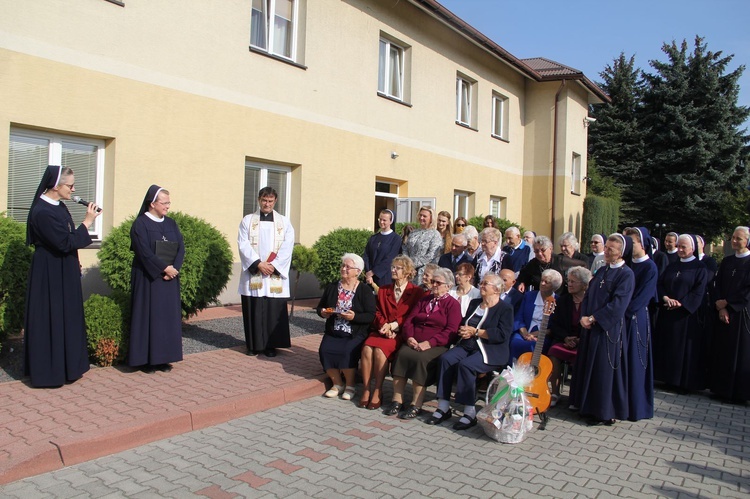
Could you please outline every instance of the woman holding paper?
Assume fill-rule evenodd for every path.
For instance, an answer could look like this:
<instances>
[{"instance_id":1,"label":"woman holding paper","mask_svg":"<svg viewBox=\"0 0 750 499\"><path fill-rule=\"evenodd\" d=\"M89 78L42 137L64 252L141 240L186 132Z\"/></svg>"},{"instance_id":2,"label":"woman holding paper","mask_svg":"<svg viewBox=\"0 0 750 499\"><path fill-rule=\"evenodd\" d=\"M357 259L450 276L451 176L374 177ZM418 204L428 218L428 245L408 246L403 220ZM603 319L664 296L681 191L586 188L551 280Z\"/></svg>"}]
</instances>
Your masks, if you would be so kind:
<instances>
[{"instance_id":1,"label":"woman holding paper","mask_svg":"<svg viewBox=\"0 0 750 499\"><path fill-rule=\"evenodd\" d=\"M166 216L171 206L169 191L153 184L147 192L131 230L131 249L134 253L131 275L131 326L128 365L135 367L140 366L147 372L172 370L171 362L182 361L182 340L179 272L184 258L184 247L183 238L175 221Z\"/></svg>"}]
</instances>

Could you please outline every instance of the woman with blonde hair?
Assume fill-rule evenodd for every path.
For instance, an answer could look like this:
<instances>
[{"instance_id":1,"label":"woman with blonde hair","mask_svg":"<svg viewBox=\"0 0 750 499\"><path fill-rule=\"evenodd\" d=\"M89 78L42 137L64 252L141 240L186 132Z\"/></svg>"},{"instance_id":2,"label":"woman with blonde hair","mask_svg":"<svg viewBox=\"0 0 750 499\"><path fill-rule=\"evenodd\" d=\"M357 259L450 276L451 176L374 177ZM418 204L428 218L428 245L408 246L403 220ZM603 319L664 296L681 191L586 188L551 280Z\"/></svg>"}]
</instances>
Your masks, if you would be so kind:
<instances>
[{"instance_id":1,"label":"woman with blonde hair","mask_svg":"<svg viewBox=\"0 0 750 499\"><path fill-rule=\"evenodd\" d=\"M441 235L443 239L444 243L442 254L448 253L451 249L452 235L451 225L450 221L451 219L451 214L446 211L439 211L437 218L437 230Z\"/></svg>"},{"instance_id":2,"label":"woman with blonde hair","mask_svg":"<svg viewBox=\"0 0 750 499\"><path fill-rule=\"evenodd\" d=\"M417 271L415 278L413 282L417 284L421 283L424 270L424 266L428 263L436 263L443 252L444 244L442 236L436 229L437 220L433 209L426 206L420 208L418 215L420 227L412 231L404 245L404 250L403 254L411 258Z\"/></svg>"},{"instance_id":3,"label":"woman with blonde hair","mask_svg":"<svg viewBox=\"0 0 750 499\"><path fill-rule=\"evenodd\" d=\"M361 372L364 388L359 407L375 410L381 406L382 398L382 385L388 370L389 363L402 344L401 329L404 320L416 302L424 296L424 292L410 281L415 273L413 263L409 257L401 255L394 258L390 266L392 283L380 287L377 296L375 319L370 328L370 333L363 347L361 357ZM374 389L369 390L372 378L376 379Z\"/></svg>"}]
</instances>

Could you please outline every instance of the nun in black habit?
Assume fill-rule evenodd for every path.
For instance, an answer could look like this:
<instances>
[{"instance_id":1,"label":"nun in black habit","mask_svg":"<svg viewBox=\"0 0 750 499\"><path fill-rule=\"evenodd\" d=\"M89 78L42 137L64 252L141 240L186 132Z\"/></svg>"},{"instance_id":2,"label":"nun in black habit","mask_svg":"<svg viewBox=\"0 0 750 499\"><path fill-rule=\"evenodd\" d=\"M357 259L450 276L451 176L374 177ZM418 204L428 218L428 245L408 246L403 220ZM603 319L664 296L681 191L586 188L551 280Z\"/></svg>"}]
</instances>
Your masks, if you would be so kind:
<instances>
[{"instance_id":1,"label":"nun in black habit","mask_svg":"<svg viewBox=\"0 0 750 499\"><path fill-rule=\"evenodd\" d=\"M629 415L626 370L623 366L627 358L627 333L625 315L634 290L634 273L625 263L624 256L630 253L632 246L632 239L616 233L609 236L605 245L605 258L607 264L598 271L590 282L582 303L580 324L582 329L571 386L570 400L572 405L579 408L581 415L588 417L590 424L614 424L616 419L626 419Z\"/></svg>"},{"instance_id":2,"label":"nun in black habit","mask_svg":"<svg viewBox=\"0 0 750 499\"><path fill-rule=\"evenodd\" d=\"M81 378L89 369L89 365L81 283L81 272L77 250L88 246L92 241L89 228L100 213L94 203L89 203L83 223L76 227L67 207L61 200L69 200L75 191L73 171L69 168L49 165L46 170L35 194L28 216L26 242L35 248L29 273L26 302L24 343L25 347L25 374L29 376L32 387L58 387Z\"/></svg>"},{"instance_id":3,"label":"nun in black habit","mask_svg":"<svg viewBox=\"0 0 750 499\"><path fill-rule=\"evenodd\" d=\"M128 356L128 365L133 367L144 366L145 371L170 371L172 362L181 361L183 357L182 348L181 309L179 271L184 261L184 245L183 238L175 221L166 216L171 206L169 192L153 184L146 194L138 214L131 228L131 249L134 253L131 275L131 329Z\"/></svg>"},{"instance_id":4,"label":"nun in black habit","mask_svg":"<svg viewBox=\"0 0 750 499\"><path fill-rule=\"evenodd\" d=\"M654 379L662 382L682 392L706 388L705 355L705 331L699 320L698 311L703 304L707 281L706 265L695 256L698 246L694 235L684 234L678 237L677 248L679 259L675 262L670 264L658 282L658 294L662 307L659 312L653 338Z\"/></svg>"},{"instance_id":5,"label":"nun in black habit","mask_svg":"<svg viewBox=\"0 0 750 499\"><path fill-rule=\"evenodd\" d=\"M718 322L715 324L710 366L710 388L713 395L720 398L743 404L750 398L750 250L748 244L750 229L744 226L735 228L731 241L734 254L724 257L716 274L714 305L718 312Z\"/></svg>"}]
</instances>

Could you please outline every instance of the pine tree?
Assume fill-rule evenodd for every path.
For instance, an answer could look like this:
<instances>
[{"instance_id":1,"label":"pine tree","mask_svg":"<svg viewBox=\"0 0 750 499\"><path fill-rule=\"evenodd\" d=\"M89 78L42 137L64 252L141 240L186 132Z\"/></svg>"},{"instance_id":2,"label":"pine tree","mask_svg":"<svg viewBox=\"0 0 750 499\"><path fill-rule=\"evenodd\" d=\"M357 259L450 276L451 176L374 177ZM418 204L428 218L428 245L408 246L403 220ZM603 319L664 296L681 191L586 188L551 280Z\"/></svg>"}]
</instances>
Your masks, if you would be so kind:
<instances>
[{"instance_id":1,"label":"pine tree","mask_svg":"<svg viewBox=\"0 0 750 499\"><path fill-rule=\"evenodd\" d=\"M599 172L603 177L611 179L616 187L622 191L621 220L625 223L633 223L639 219L639 207L634 205L631 195L633 182L638 176L642 166L644 149L644 139L642 131L637 121L637 113L640 103L642 88L640 81L640 70L636 69L634 57L627 58L622 52L619 57L600 74L603 81L600 85L610 95L611 103L593 107L592 114L597 120L589 129L589 150Z\"/></svg>"},{"instance_id":2,"label":"pine tree","mask_svg":"<svg viewBox=\"0 0 750 499\"><path fill-rule=\"evenodd\" d=\"M737 211L730 205L750 181L746 166L748 137L741 127L750 114L750 108L738 105L738 80L744 70L744 65L725 75L733 56L723 57L721 52L709 52L701 37L696 37L693 53L689 54L687 42L666 44L661 48L668 57L668 62L650 61L655 74L644 73L645 88L641 107L636 111L636 119L645 136L644 162L626 198L640 207L640 222L646 224L661 222L680 232L700 233L711 239L731 230L730 224Z\"/></svg>"}]
</instances>

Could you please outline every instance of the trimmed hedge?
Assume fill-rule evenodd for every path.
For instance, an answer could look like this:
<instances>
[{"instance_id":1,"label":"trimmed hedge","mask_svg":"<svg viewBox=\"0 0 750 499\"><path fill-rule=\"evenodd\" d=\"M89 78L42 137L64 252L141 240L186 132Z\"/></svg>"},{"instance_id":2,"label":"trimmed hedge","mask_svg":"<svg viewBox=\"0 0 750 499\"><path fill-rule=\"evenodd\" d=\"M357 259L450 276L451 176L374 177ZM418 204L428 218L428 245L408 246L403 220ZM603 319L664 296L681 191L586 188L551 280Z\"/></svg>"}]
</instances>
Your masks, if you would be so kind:
<instances>
[{"instance_id":1,"label":"trimmed hedge","mask_svg":"<svg viewBox=\"0 0 750 499\"><path fill-rule=\"evenodd\" d=\"M608 235L618 231L620 203L616 200L595 195L588 195L584 200L584 207L582 223L582 241L589 241L592 235L603 233Z\"/></svg>"},{"instance_id":2,"label":"trimmed hedge","mask_svg":"<svg viewBox=\"0 0 750 499\"><path fill-rule=\"evenodd\" d=\"M177 224L183 236L185 244L185 259L180 272L181 300L183 317L190 317L215 302L229 280L232 268L233 258L229 244L224 236L214 227L204 220L177 212L169 214ZM130 249L130 229L135 217L131 217L115 228L103 242L99 253L100 267L103 277L112 289L130 295L130 278L133 255Z\"/></svg>"},{"instance_id":3,"label":"trimmed hedge","mask_svg":"<svg viewBox=\"0 0 750 499\"><path fill-rule=\"evenodd\" d=\"M0 216L0 344L11 334L19 333L22 329L24 324L25 304L28 275L33 253L32 248L25 245L26 233L26 225L6 217L4 212Z\"/></svg>"},{"instance_id":4,"label":"trimmed hedge","mask_svg":"<svg viewBox=\"0 0 750 499\"><path fill-rule=\"evenodd\" d=\"M112 366L122 360L127 350L126 346L127 326L122 308L123 304L114 298L93 294L84 302L84 309L87 331L87 341L89 356L99 366Z\"/></svg>"},{"instance_id":5,"label":"trimmed hedge","mask_svg":"<svg viewBox=\"0 0 750 499\"><path fill-rule=\"evenodd\" d=\"M313 247L321 260L314 273L322 288L331 283L336 282L340 279L340 274L341 258L344 253L354 253L361 256L364 252L367 241L374 232L364 229L357 229L337 228L327 234L320 237Z\"/></svg>"}]
</instances>

